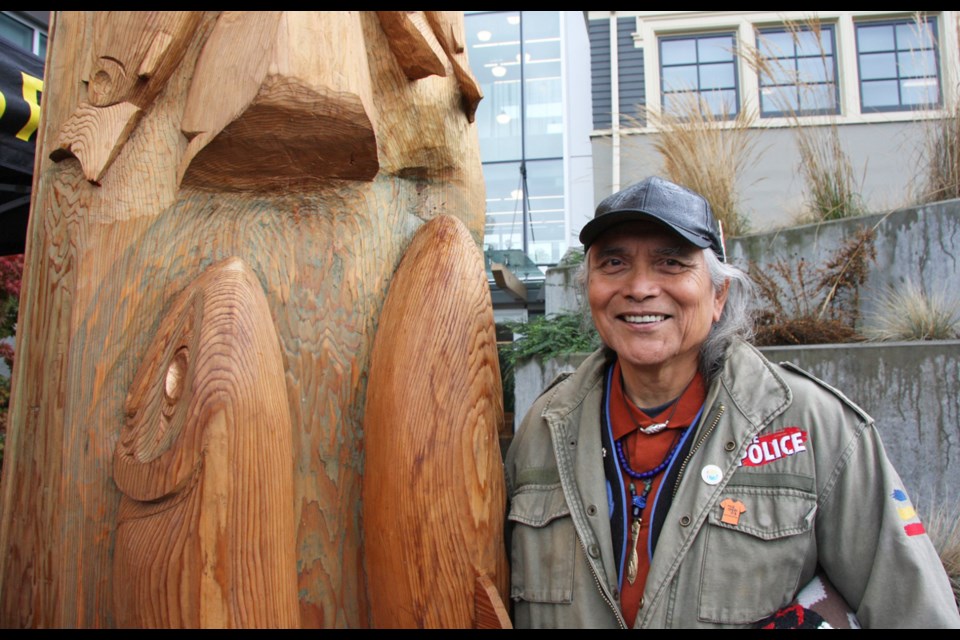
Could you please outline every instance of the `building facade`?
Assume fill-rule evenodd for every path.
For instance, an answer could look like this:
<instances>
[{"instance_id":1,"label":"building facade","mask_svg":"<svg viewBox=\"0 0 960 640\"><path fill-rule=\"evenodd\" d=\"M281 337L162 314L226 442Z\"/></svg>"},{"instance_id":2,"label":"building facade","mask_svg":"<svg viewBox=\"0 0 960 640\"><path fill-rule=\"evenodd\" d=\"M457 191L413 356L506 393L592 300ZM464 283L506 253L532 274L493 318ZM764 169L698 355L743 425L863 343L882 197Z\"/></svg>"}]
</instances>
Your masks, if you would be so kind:
<instances>
[{"instance_id":1,"label":"building facade","mask_svg":"<svg viewBox=\"0 0 960 640\"><path fill-rule=\"evenodd\" d=\"M663 117L678 116L691 96L714 117L727 121L742 113L750 117L750 128L755 134L754 157L738 181L742 209L753 231L762 231L791 224L803 213L806 195L800 173L796 134L797 127L834 128L851 164L867 209L873 213L913 203L924 189L920 172L929 125L957 105L958 66L957 11L856 11L588 11L587 16L591 51L595 193L597 200L648 175L663 172L660 156L652 145Z\"/></svg>"},{"instance_id":2,"label":"building facade","mask_svg":"<svg viewBox=\"0 0 960 640\"><path fill-rule=\"evenodd\" d=\"M583 12L565 11L465 11L466 42L470 66L484 93L476 115L486 187L486 221L484 245L497 320L526 320L529 314L543 313L543 284L546 268L557 264L570 246L576 246L579 229L591 215L594 207L590 112L590 73L586 24ZM504 266L520 285L512 287L502 286L493 271Z\"/></svg>"}]
</instances>

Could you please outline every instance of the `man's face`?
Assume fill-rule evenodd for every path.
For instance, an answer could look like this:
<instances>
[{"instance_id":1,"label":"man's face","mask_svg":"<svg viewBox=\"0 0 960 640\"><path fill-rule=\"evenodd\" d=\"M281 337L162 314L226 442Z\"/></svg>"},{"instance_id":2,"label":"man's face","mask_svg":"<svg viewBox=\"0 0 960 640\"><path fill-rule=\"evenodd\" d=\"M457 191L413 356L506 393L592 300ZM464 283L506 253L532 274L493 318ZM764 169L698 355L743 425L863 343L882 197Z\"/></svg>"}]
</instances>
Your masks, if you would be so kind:
<instances>
[{"instance_id":1,"label":"man's face","mask_svg":"<svg viewBox=\"0 0 960 640\"><path fill-rule=\"evenodd\" d=\"M595 326L606 345L616 351L623 367L637 373L664 374L692 377L697 367L700 349L713 323L719 320L726 299L727 287L715 293L702 251L655 223L631 222L616 225L599 237L590 248L588 267L588 297Z\"/></svg>"}]
</instances>

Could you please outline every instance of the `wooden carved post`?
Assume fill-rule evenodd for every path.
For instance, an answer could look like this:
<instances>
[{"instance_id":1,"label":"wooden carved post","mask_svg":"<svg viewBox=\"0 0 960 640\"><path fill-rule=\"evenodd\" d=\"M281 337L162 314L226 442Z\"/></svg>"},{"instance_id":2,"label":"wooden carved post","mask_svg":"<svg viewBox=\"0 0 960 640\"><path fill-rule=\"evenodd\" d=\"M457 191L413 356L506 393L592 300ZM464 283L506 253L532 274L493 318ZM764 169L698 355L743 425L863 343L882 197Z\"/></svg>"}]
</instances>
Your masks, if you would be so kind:
<instances>
[{"instance_id":1,"label":"wooden carved post","mask_svg":"<svg viewBox=\"0 0 960 640\"><path fill-rule=\"evenodd\" d=\"M473 115L481 96L463 51L463 16L456 12L55 12L51 26L18 336L0 513L0 627L228 626L364 627L372 623L361 490L366 473L363 429L368 375L382 308L395 271L419 227L439 216L455 216L478 245L483 227L484 191ZM486 373L468 396L492 406L483 424L499 421L498 388ZM493 558L502 541L495 522L472 542ZM505 577L497 573L485 577L458 575L459 582L481 580L496 597ZM486 465L491 494L476 497L495 506L499 469ZM439 336L464 330L439 317L425 319ZM443 294L457 300L464 293L454 285Z\"/></svg>"},{"instance_id":2,"label":"wooden carved post","mask_svg":"<svg viewBox=\"0 0 960 640\"><path fill-rule=\"evenodd\" d=\"M299 627L294 550L292 432L278 338L259 282L240 260L232 259L209 268L174 300L145 356L127 398L127 420L114 454L114 479L121 493L113 561L115 621L121 627Z\"/></svg>"}]
</instances>

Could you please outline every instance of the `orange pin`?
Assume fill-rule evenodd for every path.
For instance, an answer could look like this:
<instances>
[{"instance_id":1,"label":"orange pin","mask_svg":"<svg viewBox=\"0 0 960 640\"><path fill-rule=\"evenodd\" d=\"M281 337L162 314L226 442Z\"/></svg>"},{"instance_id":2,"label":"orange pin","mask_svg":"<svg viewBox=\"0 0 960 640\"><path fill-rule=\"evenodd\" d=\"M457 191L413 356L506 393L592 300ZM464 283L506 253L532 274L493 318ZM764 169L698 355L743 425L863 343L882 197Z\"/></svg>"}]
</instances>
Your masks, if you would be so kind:
<instances>
[{"instance_id":1,"label":"orange pin","mask_svg":"<svg viewBox=\"0 0 960 640\"><path fill-rule=\"evenodd\" d=\"M724 523L736 526L739 524L740 515L746 511L746 507L741 501L728 498L725 498L720 504L724 511L721 520Z\"/></svg>"}]
</instances>

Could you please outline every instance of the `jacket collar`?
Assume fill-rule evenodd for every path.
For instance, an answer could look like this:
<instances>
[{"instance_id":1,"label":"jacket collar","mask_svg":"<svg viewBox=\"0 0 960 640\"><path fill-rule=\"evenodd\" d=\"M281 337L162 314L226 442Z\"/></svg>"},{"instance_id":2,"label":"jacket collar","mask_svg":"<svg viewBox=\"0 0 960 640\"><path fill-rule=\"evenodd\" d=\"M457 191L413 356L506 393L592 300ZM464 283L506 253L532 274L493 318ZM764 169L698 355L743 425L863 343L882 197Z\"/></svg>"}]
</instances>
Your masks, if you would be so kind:
<instances>
[{"instance_id":1,"label":"jacket collar","mask_svg":"<svg viewBox=\"0 0 960 640\"><path fill-rule=\"evenodd\" d=\"M549 391L552 395L547 402L542 412L542 417L548 421L563 420L572 412L577 410L589 394L603 391L603 375L608 361L605 349L601 348L594 352L566 379Z\"/></svg>"},{"instance_id":2,"label":"jacket collar","mask_svg":"<svg viewBox=\"0 0 960 640\"><path fill-rule=\"evenodd\" d=\"M738 411L755 427L761 427L785 410L792 403L792 391L770 362L754 346L738 341L729 348L724 366L719 377L711 382L707 398L713 401L718 381ZM604 371L608 360L604 349L599 349L590 355L572 375L549 392L553 396L548 400L541 416L548 420L562 420L581 405L587 396L602 389Z\"/></svg>"},{"instance_id":3,"label":"jacket collar","mask_svg":"<svg viewBox=\"0 0 960 640\"><path fill-rule=\"evenodd\" d=\"M719 379L721 385L738 412L756 428L763 427L784 411L792 402L792 391L773 365L752 345L738 341L731 346L727 353L727 357Z\"/></svg>"}]
</instances>

